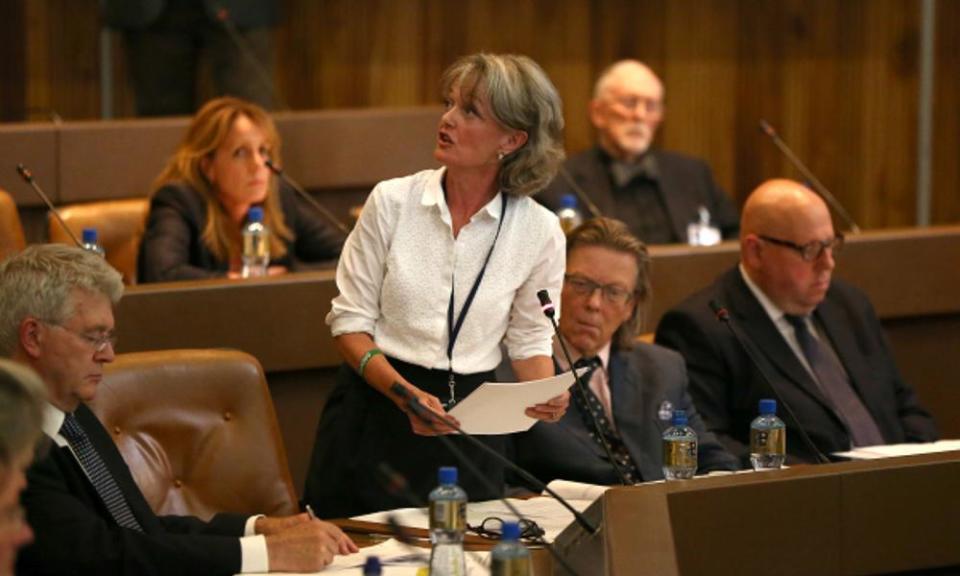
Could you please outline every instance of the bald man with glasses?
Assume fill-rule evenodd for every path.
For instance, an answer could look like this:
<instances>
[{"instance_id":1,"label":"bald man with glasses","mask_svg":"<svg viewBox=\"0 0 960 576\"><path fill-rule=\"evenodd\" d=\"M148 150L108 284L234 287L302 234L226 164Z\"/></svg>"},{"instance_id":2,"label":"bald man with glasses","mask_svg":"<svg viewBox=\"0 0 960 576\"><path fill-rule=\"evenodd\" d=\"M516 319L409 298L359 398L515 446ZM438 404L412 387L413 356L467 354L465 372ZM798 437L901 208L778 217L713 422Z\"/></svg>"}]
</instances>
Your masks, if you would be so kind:
<instances>
[{"instance_id":1,"label":"bald man with glasses","mask_svg":"<svg viewBox=\"0 0 960 576\"><path fill-rule=\"evenodd\" d=\"M778 398L788 430L787 451L791 461L818 462L818 454L795 433L798 421L820 453L827 455L857 446L932 441L938 438L932 417L919 403L911 386L901 378L873 307L863 292L831 276L844 238L835 232L828 208L821 198L799 183L781 179L764 182L748 198L741 217L741 260L739 265L665 315L658 326L656 341L681 353L687 361L693 399L708 426L732 452L747 461L749 449L749 426L761 398ZM734 324L748 337L777 390L772 390L727 328L717 320L710 302L726 307ZM783 412L783 404L788 404L798 420Z\"/></svg>"}]
</instances>

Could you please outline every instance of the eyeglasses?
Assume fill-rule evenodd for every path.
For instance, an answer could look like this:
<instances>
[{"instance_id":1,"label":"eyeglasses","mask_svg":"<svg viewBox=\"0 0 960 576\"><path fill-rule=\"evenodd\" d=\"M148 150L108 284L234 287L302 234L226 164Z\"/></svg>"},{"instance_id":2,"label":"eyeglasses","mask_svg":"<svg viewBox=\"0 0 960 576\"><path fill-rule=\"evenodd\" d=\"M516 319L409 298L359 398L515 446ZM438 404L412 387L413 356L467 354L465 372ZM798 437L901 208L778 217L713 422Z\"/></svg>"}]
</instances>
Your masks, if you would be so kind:
<instances>
[{"instance_id":1,"label":"eyeglasses","mask_svg":"<svg viewBox=\"0 0 960 576\"><path fill-rule=\"evenodd\" d=\"M764 235L758 235L763 240L778 245L789 248L799 253L803 260L809 262L817 260L822 256L825 251L829 249L833 255L838 254L842 251L845 240L843 234L837 234L831 240L817 241L812 241L802 245L793 242Z\"/></svg>"},{"instance_id":2,"label":"eyeglasses","mask_svg":"<svg viewBox=\"0 0 960 576\"><path fill-rule=\"evenodd\" d=\"M564 276L564 280L573 290L577 295L590 297L595 291L599 289L605 301L611 304L621 305L626 304L633 295L633 292L616 284L600 284L582 276L569 274Z\"/></svg>"},{"instance_id":3,"label":"eyeglasses","mask_svg":"<svg viewBox=\"0 0 960 576\"><path fill-rule=\"evenodd\" d=\"M639 108L643 109L646 113L652 115L661 113L663 110L663 105L662 101L647 97L639 96L625 96L612 99L616 104L630 111L633 111Z\"/></svg>"},{"instance_id":4,"label":"eyeglasses","mask_svg":"<svg viewBox=\"0 0 960 576\"><path fill-rule=\"evenodd\" d=\"M483 520L479 526L473 526L467 525L469 530L484 538L499 540L502 536L503 526L504 520L498 517L488 517ZM520 530L520 538L537 541L545 535L545 531L534 521L522 519L517 522Z\"/></svg>"},{"instance_id":5,"label":"eyeglasses","mask_svg":"<svg viewBox=\"0 0 960 576\"><path fill-rule=\"evenodd\" d=\"M115 349L118 339L114 332L108 332L96 334L89 334L77 332L58 324L47 324L50 326L61 329L81 339L91 346L97 354L104 351L108 345Z\"/></svg>"}]
</instances>

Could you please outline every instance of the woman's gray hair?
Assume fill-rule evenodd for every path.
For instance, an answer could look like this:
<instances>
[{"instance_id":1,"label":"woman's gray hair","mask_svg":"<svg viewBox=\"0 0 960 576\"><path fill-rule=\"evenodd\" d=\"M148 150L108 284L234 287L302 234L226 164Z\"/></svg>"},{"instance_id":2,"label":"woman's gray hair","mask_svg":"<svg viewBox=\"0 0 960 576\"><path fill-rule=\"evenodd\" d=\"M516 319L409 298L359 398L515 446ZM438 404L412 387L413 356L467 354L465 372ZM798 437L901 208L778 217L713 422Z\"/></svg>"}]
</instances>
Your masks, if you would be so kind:
<instances>
[{"instance_id":1,"label":"woman's gray hair","mask_svg":"<svg viewBox=\"0 0 960 576\"><path fill-rule=\"evenodd\" d=\"M526 132L527 140L523 146L503 158L499 174L500 188L507 193L519 196L529 196L541 190L551 182L564 158L562 140L564 124L561 100L554 86L540 66L526 56L479 53L460 58L444 72L441 82L442 94L446 97L454 87L459 88L462 100L469 105L475 97L484 96L496 121L504 128Z\"/></svg>"},{"instance_id":2,"label":"woman's gray hair","mask_svg":"<svg viewBox=\"0 0 960 576\"><path fill-rule=\"evenodd\" d=\"M27 367L6 359L0 359L0 481L17 459L28 450L32 452L41 436L41 424L43 413L43 404L46 397L46 390L38 375Z\"/></svg>"},{"instance_id":3,"label":"woman's gray hair","mask_svg":"<svg viewBox=\"0 0 960 576\"><path fill-rule=\"evenodd\" d=\"M114 305L119 301L123 292L122 276L107 263L104 258L92 252L69 246L56 244L43 244L30 246L0 264L0 335L0 356L11 357L16 349L19 336L19 327L24 318L31 316L50 324L61 325L74 314L72 293L75 289L104 296Z\"/></svg>"}]
</instances>

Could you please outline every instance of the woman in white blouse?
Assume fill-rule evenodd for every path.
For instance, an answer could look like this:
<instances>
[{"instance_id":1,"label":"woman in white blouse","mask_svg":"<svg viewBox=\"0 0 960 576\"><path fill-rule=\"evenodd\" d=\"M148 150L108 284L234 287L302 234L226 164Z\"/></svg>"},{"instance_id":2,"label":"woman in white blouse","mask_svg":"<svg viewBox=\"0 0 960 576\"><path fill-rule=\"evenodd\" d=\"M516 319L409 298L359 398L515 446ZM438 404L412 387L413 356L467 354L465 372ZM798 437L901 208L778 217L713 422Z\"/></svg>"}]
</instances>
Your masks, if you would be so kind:
<instances>
[{"instance_id":1,"label":"woman in white blouse","mask_svg":"<svg viewBox=\"0 0 960 576\"><path fill-rule=\"evenodd\" d=\"M538 64L524 56L477 54L459 59L442 76L442 92L447 109L440 119L434 156L444 167L382 182L374 188L342 253L337 273L339 291L327 320L345 362L320 423L304 497L322 517L338 517L410 505L402 496L389 494L377 472L383 462L403 474L421 499L436 485L437 466L461 464L434 436L451 432L447 427L425 424L389 389L396 381L434 413L442 414L485 381L493 380L504 343L516 376L523 381L553 375L551 325L541 312L536 293L545 288L558 300L564 272L565 240L556 217L529 197L549 183L563 157L561 138L563 124L560 97ZM503 486L503 469L494 459L452 437L496 486ZM554 422L564 414L570 397L566 394L527 409L528 416ZM472 501L499 497L465 469L459 479ZM502 451L503 437L485 436L484 441Z\"/></svg>"}]
</instances>

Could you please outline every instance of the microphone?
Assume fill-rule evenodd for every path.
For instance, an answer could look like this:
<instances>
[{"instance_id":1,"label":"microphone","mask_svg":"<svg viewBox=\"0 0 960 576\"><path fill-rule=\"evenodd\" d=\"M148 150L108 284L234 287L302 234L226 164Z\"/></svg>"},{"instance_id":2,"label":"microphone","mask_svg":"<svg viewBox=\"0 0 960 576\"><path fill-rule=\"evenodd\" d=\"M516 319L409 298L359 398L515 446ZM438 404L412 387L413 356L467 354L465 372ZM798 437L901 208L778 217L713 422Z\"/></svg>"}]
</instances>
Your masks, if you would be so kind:
<instances>
[{"instance_id":1,"label":"microphone","mask_svg":"<svg viewBox=\"0 0 960 576\"><path fill-rule=\"evenodd\" d=\"M394 382L389 390L402 400L415 416L435 430L438 421L454 430L471 444L516 472L533 485L547 493L574 515L575 520L591 535L598 533L599 529L595 527L578 511L563 498L528 472L462 429L452 420L429 410L399 382ZM436 436L452 454L479 480L492 492L500 491L453 442L442 433ZM545 547L557 562L570 574L577 576L577 572L556 551L553 546L540 535L533 541ZM500 501L519 519L530 520L507 499L501 497Z\"/></svg>"},{"instance_id":2,"label":"microphone","mask_svg":"<svg viewBox=\"0 0 960 576\"><path fill-rule=\"evenodd\" d=\"M577 197L583 204L594 218L603 216L603 213L589 197L583 189L575 180L562 163L558 169L559 174L574 192Z\"/></svg>"},{"instance_id":3,"label":"microphone","mask_svg":"<svg viewBox=\"0 0 960 576\"><path fill-rule=\"evenodd\" d=\"M261 83L265 85L274 101L274 105L283 110L290 110L289 106L279 93L266 68L256 55L245 38L239 32L230 15L229 10L220 5L216 7L216 18L239 51L244 59L250 64L255 71Z\"/></svg>"},{"instance_id":4,"label":"microphone","mask_svg":"<svg viewBox=\"0 0 960 576\"><path fill-rule=\"evenodd\" d=\"M785 143L769 123L762 119L758 122L760 130L769 137L782 153L812 186L815 191L836 211L853 233L859 233L860 229L837 199L830 192L802 162Z\"/></svg>"},{"instance_id":5,"label":"microphone","mask_svg":"<svg viewBox=\"0 0 960 576\"><path fill-rule=\"evenodd\" d=\"M543 289L537 292L537 296L544 314L550 321L567 362L574 374L576 387L585 399L587 395L586 386L582 379L582 375L577 372L571 356L559 331L558 325L555 319L555 309L547 290ZM600 441L606 455L622 485L628 486L632 484L618 464L593 412L588 410L589 417L596 436Z\"/></svg>"},{"instance_id":6,"label":"microphone","mask_svg":"<svg viewBox=\"0 0 960 576\"><path fill-rule=\"evenodd\" d=\"M35 181L32 172L21 163L17 163L16 169L21 178L26 182L45 203L49 210L55 217L61 226L67 233L77 246L82 249L83 245L74 233L66 224L62 217L49 198Z\"/></svg>"},{"instance_id":7,"label":"microphone","mask_svg":"<svg viewBox=\"0 0 960 576\"><path fill-rule=\"evenodd\" d=\"M813 442L789 405L774 385L774 381L764 367L763 363L751 345L748 337L742 333L732 320L728 311L718 300L712 300L708 303L718 321L725 325L746 354L765 382L777 397L778 401L785 409L795 423L805 444L813 451L820 463L829 463L830 461Z\"/></svg>"},{"instance_id":8,"label":"microphone","mask_svg":"<svg viewBox=\"0 0 960 576\"><path fill-rule=\"evenodd\" d=\"M284 182L293 189L305 200L325 218L345 235L349 235L350 229L344 224L334 215L305 191L297 182L290 177L270 159L265 159L266 166Z\"/></svg>"}]
</instances>

